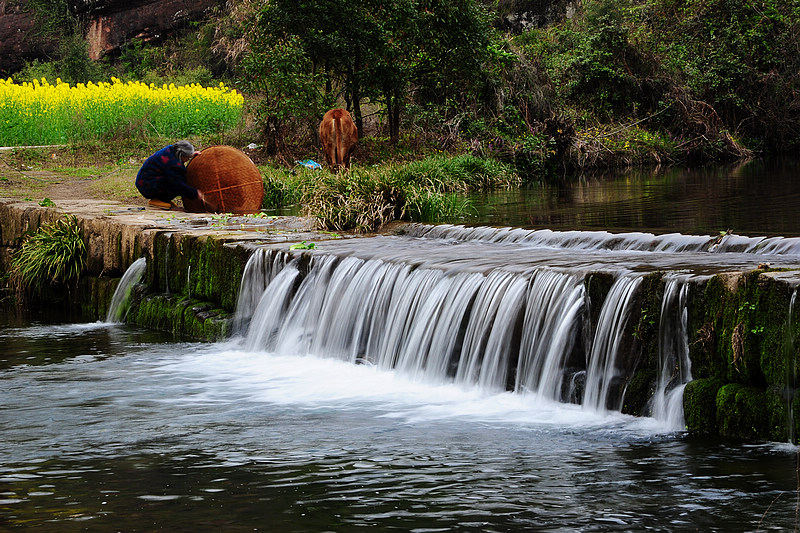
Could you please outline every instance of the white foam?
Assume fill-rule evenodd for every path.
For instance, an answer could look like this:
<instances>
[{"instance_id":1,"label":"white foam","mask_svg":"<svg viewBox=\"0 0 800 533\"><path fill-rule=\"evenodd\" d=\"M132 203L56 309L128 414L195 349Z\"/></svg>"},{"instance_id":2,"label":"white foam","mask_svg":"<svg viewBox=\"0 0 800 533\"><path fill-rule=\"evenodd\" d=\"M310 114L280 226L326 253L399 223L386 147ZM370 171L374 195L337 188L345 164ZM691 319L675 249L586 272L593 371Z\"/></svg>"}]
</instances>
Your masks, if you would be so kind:
<instances>
[{"instance_id":1,"label":"white foam","mask_svg":"<svg viewBox=\"0 0 800 533\"><path fill-rule=\"evenodd\" d=\"M616 412L607 413L587 410L578 405L557 403L532 394L491 393L479 388L468 388L451 383L432 383L418 380L394 371L386 371L370 365L358 365L335 359L317 357L241 351L229 345L222 350L186 355L158 370L190 381L203 392L189 396L181 396L179 401L204 402L227 401L265 403L301 409L338 410L361 410L368 416L393 419L406 424L446 420L457 420L501 426L529 426L565 429L632 432L638 435L663 434L673 431L668 426L653 419L633 417Z\"/></svg>"}]
</instances>

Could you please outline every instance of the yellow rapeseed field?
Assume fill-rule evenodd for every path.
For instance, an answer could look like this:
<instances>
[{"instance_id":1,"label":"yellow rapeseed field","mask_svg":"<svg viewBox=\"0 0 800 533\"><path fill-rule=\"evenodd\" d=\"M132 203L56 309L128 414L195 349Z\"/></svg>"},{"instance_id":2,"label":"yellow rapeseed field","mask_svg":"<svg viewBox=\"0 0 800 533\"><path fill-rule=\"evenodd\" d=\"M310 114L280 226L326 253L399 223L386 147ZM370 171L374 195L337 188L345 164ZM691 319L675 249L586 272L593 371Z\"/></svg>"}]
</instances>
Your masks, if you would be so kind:
<instances>
[{"instance_id":1,"label":"yellow rapeseed field","mask_svg":"<svg viewBox=\"0 0 800 533\"><path fill-rule=\"evenodd\" d=\"M133 81L125 82L115 78L105 82L70 85L58 79L51 85L45 78L19 84L10 79L0 80L0 146L11 146L65 143L75 141L121 138L133 136L186 137L203 134L221 133L236 126L242 118L243 96L221 83L215 87L203 87L197 84L181 86L169 85L156 86Z\"/></svg>"}]
</instances>

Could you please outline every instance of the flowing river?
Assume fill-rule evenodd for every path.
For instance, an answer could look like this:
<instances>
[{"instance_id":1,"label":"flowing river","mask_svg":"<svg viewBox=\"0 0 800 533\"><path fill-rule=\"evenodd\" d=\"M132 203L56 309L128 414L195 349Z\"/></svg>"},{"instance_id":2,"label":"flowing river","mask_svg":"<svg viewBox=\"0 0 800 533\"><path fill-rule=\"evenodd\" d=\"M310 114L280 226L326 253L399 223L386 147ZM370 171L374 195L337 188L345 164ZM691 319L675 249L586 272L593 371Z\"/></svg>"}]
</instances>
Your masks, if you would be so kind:
<instances>
[{"instance_id":1,"label":"flowing river","mask_svg":"<svg viewBox=\"0 0 800 533\"><path fill-rule=\"evenodd\" d=\"M644 213L667 200L640 200L673 188L651 176L648 187L611 180L595 197L603 209L583 206L581 221L567 199L549 213L555 229L593 230L548 232L421 228L413 247L398 237L384 237L377 252L356 239L323 246L294 298L279 310L260 309L259 300L279 297L283 277L296 288L290 262L259 267L266 275L240 304L247 324L236 337L222 343L198 343L116 322L114 313L100 323L0 313L0 530L70 531L717 531L792 531L799 527L800 484L797 446L784 443L741 444L688 437L671 415L631 418L600 400L581 404L558 400L562 384L543 386L553 349L519 365L515 385L469 356L458 369L431 354L419 360L420 346L449 346L449 328L437 329L427 317L453 314L469 330L482 327L481 313L459 316L458 296L475 280L474 294L500 317L505 301L524 299L533 310L532 293L562 295L553 314L515 320L540 324L551 348L559 325L576 323L579 285L561 271L588 265L605 270L626 263L618 298L623 303L641 271L666 268L701 276L721 268L752 268L767 250L771 262L796 266L800 261L796 238L762 240L755 235L800 236L800 226L779 207L798 202L794 174L787 172L781 184L767 171L771 197L753 212L776 220L737 224L726 215L712 216L722 200L708 200L708 209L693 195L682 212L710 218L696 224L674 216L656 220ZM435 316L407 302L407 324L395 323L396 314L379 318L370 306L399 284L416 300L444 302ZM668 352L681 352L681 278L675 276L666 297L661 329ZM510 195L498 196L489 221L531 228L548 227L539 208L524 213ZM738 232L709 254L717 228L733 228ZM603 343L613 344L611 335L586 344L586 358L595 361ZM587 367L587 398L604 395L602 375L593 383ZM502 360L509 336L486 334ZM744 168L715 184L734 192ZM585 183L562 187L555 195L574 199ZM339 308L313 301L325 289ZM394 262L404 258L416 261L407 273ZM670 177L667 181L685 185L695 174ZM402 340L390 335L405 328L411 333ZM623 237L598 230L633 231ZM348 287L347 298L337 296L336 287ZM586 222L607 218L607 226ZM334 262L326 253L348 257ZM516 205L504 214L498 205Z\"/></svg>"},{"instance_id":2,"label":"flowing river","mask_svg":"<svg viewBox=\"0 0 800 533\"><path fill-rule=\"evenodd\" d=\"M391 372L337 360L242 350L237 344L178 343L125 325L101 324L5 324L2 335L1 381L3 452L0 461L0 526L38 531L492 531L787 531L796 527L797 499L796 448L785 444L739 445L690 439L651 419L605 414L509 393L487 393L443 383L421 383Z\"/></svg>"}]
</instances>

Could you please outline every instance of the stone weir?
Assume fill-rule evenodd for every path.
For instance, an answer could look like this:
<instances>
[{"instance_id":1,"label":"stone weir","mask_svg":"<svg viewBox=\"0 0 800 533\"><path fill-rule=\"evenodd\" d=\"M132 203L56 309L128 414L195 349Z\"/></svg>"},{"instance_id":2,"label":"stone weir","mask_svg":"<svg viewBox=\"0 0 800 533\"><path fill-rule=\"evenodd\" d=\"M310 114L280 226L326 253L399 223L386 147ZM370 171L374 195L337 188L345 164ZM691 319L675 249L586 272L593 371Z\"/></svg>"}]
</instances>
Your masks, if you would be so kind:
<instances>
[{"instance_id":1,"label":"stone weir","mask_svg":"<svg viewBox=\"0 0 800 533\"><path fill-rule=\"evenodd\" d=\"M146 269L126 317L127 322L212 341L237 333L246 349L316 353L481 387L497 388L639 416L668 417L677 396L680 425L695 433L747 440L795 441L798 430L798 370L800 324L795 309L800 276L800 239L766 239L729 235L713 237L592 232L557 232L401 224L382 234L358 237L315 232L309 219L241 217L154 211L101 201L63 202L47 209L30 202L0 200L0 265L6 271L10 254L26 233L67 214L76 216L88 246L88 259L75 300L86 316L104 317L121 276L138 258L146 258ZM292 249L292 243L314 242L314 249Z\"/></svg>"},{"instance_id":2,"label":"stone weir","mask_svg":"<svg viewBox=\"0 0 800 533\"><path fill-rule=\"evenodd\" d=\"M203 214L153 210L100 200L60 201L54 207L42 207L34 202L0 199L0 271L7 272L11 255L26 235L66 215L73 215L82 229L89 254L76 295L52 294L44 296L47 302L68 299L67 309L81 313L84 319L101 319L105 317L114 291L126 269L138 259L144 257L148 264L142 283L135 288L137 295L127 316L127 322L206 340L215 340L228 335L244 266L255 245L283 243L288 247L293 242L331 238L330 234L312 232L311 220L298 217L257 217Z\"/></svg>"}]
</instances>

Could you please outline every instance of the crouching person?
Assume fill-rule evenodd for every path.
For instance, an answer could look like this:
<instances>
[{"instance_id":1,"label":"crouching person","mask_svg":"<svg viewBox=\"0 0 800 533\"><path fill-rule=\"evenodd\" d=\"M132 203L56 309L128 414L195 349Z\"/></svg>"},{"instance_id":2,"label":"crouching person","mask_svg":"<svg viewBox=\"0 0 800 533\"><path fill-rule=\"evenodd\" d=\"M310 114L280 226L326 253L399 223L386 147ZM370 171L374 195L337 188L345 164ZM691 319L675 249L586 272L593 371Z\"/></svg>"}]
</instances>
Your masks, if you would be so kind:
<instances>
[{"instance_id":1,"label":"crouching person","mask_svg":"<svg viewBox=\"0 0 800 533\"><path fill-rule=\"evenodd\" d=\"M206 202L202 192L188 184L186 180L186 164L198 153L190 142L182 140L161 149L147 158L137 174L135 184L140 193L149 200L148 207L167 210L175 210L180 209L172 200L178 196L183 198L196 199Z\"/></svg>"}]
</instances>

